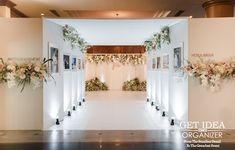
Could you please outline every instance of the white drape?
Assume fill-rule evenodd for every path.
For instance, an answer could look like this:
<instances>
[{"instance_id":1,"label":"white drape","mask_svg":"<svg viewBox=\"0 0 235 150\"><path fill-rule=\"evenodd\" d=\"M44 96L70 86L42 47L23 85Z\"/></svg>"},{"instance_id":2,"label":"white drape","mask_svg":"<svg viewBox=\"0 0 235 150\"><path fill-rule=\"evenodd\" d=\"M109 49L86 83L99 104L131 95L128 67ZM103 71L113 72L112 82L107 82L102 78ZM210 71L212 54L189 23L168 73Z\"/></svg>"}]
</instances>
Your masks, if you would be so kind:
<instances>
[{"instance_id":1,"label":"white drape","mask_svg":"<svg viewBox=\"0 0 235 150\"><path fill-rule=\"evenodd\" d=\"M108 86L110 90L121 90L123 82L130 80L136 77L140 79L140 81L145 81L146 79L147 65L127 65L108 63L109 64L105 63L99 64L91 63L87 62L86 65L86 80L93 79L91 78L97 77L103 82L105 82Z\"/></svg>"}]
</instances>

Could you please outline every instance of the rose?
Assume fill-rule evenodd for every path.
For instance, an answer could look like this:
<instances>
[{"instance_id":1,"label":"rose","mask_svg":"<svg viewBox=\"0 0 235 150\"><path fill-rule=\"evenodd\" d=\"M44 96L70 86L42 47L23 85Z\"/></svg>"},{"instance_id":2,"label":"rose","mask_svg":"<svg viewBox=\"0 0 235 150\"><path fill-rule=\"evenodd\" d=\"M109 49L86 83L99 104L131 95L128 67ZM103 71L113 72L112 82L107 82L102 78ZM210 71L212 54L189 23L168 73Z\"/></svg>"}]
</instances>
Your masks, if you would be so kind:
<instances>
[{"instance_id":1,"label":"rose","mask_svg":"<svg viewBox=\"0 0 235 150\"><path fill-rule=\"evenodd\" d=\"M16 67L13 65L11 64L7 66L7 70L14 71L15 71Z\"/></svg>"},{"instance_id":2,"label":"rose","mask_svg":"<svg viewBox=\"0 0 235 150\"><path fill-rule=\"evenodd\" d=\"M26 78L26 76L27 75L23 74L19 76L21 78L19 79L23 79L22 80Z\"/></svg>"},{"instance_id":3,"label":"rose","mask_svg":"<svg viewBox=\"0 0 235 150\"><path fill-rule=\"evenodd\" d=\"M37 72L41 71L40 70L40 67L38 66L37 66L33 69Z\"/></svg>"}]
</instances>

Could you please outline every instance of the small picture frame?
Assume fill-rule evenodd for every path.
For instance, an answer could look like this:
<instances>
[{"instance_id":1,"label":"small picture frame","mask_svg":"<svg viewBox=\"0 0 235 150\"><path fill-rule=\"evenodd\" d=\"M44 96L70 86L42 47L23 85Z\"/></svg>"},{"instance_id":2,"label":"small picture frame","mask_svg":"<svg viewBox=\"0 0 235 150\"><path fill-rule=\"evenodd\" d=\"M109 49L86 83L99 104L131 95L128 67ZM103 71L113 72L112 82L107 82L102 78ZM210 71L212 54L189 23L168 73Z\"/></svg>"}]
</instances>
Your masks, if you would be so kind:
<instances>
[{"instance_id":1,"label":"small picture frame","mask_svg":"<svg viewBox=\"0 0 235 150\"><path fill-rule=\"evenodd\" d=\"M64 70L70 70L70 55L66 54L64 54L63 57L63 62Z\"/></svg>"},{"instance_id":2,"label":"small picture frame","mask_svg":"<svg viewBox=\"0 0 235 150\"><path fill-rule=\"evenodd\" d=\"M81 59L78 58L77 60L78 64L77 66L78 70L81 70L82 68L81 63Z\"/></svg>"},{"instance_id":3,"label":"small picture frame","mask_svg":"<svg viewBox=\"0 0 235 150\"><path fill-rule=\"evenodd\" d=\"M157 57L157 69L160 69L161 67L161 57L159 57L161 56Z\"/></svg>"},{"instance_id":4,"label":"small picture frame","mask_svg":"<svg viewBox=\"0 0 235 150\"><path fill-rule=\"evenodd\" d=\"M84 71L85 67L85 62L86 61L82 60L82 68Z\"/></svg>"},{"instance_id":5,"label":"small picture frame","mask_svg":"<svg viewBox=\"0 0 235 150\"><path fill-rule=\"evenodd\" d=\"M72 60L70 61L72 61L71 66L72 70L75 71L77 70L77 57L76 56L72 56Z\"/></svg>"},{"instance_id":6,"label":"small picture frame","mask_svg":"<svg viewBox=\"0 0 235 150\"><path fill-rule=\"evenodd\" d=\"M164 54L162 57L163 61L162 59L162 68L165 69L169 69L169 54Z\"/></svg>"},{"instance_id":7,"label":"small picture frame","mask_svg":"<svg viewBox=\"0 0 235 150\"><path fill-rule=\"evenodd\" d=\"M155 69L156 67L156 59L154 57L152 60L152 69Z\"/></svg>"},{"instance_id":8,"label":"small picture frame","mask_svg":"<svg viewBox=\"0 0 235 150\"><path fill-rule=\"evenodd\" d=\"M183 42L181 45L175 48L174 49L174 54L173 52L174 57L173 55L174 60L173 65L174 63L174 72L179 75L182 75L183 73L182 66L183 68L184 62L184 57Z\"/></svg>"},{"instance_id":9,"label":"small picture frame","mask_svg":"<svg viewBox=\"0 0 235 150\"><path fill-rule=\"evenodd\" d=\"M48 46L48 58L52 60L51 62L50 60L48 65L49 67L49 72L52 74L59 73L59 51L58 47L51 43L49 43Z\"/></svg>"}]
</instances>

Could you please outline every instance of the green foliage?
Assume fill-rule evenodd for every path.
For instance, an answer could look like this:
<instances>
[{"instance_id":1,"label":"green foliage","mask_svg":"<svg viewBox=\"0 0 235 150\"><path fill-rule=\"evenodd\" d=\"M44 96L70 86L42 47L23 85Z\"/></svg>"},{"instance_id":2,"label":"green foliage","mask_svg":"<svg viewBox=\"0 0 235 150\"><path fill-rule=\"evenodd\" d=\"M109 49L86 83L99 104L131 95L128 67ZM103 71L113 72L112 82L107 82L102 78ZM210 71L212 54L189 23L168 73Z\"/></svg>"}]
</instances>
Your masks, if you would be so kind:
<instances>
[{"instance_id":1,"label":"green foliage","mask_svg":"<svg viewBox=\"0 0 235 150\"><path fill-rule=\"evenodd\" d=\"M146 91L146 81L140 82L141 81L137 78L135 78L129 81L125 81L123 84L122 89L124 91Z\"/></svg>"},{"instance_id":2,"label":"green foliage","mask_svg":"<svg viewBox=\"0 0 235 150\"><path fill-rule=\"evenodd\" d=\"M144 42L144 45L146 49L146 51L154 50L159 49L161 48L161 44L164 44L165 43L169 45L171 41L170 38L170 30L168 26L166 26L162 28L160 32L161 33L156 33L149 39Z\"/></svg>"},{"instance_id":3,"label":"green foliage","mask_svg":"<svg viewBox=\"0 0 235 150\"><path fill-rule=\"evenodd\" d=\"M107 91L108 89L108 85L107 87L106 83L102 82L96 77L93 79L89 79L91 80L86 81L86 91Z\"/></svg>"}]
</instances>

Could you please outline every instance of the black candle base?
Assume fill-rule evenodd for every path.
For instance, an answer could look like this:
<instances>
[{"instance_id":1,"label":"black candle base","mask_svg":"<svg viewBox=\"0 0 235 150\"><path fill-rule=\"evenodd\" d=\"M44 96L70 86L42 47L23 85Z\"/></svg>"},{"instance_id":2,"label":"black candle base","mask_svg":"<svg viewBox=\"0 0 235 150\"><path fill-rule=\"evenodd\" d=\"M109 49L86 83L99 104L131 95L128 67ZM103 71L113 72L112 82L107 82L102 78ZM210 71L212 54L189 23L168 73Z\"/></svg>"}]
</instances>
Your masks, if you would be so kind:
<instances>
[{"instance_id":1,"label":"black candle base","mask_svg":"<svg viewBox=\"0 0 235 150\"><path fill-rule=\"evenodd\" d=\"M149 98L147 98L147 102L149 102Z\"/></svg>"},{"instance_id":2,"label":"black candle base","mask_svg":"<svg viewBox=\"0 0 235 150\"><path fill-rule=\"evenodd\" d=\"M58 117L56 120L56 125L59 125L60 123Z\"/></svg>"},{"instance_id":3,"label":"black candle base","mask_svg":"<svg viewBox=\"0 0 235 150\"><path fill-rule=\"evenodd\" d=\"M162 117L165 117L166 115L164 110L162 113Z\"/></svg>"},{"instance_id":4,"label":"black candle base","mask_svg":"<svg viewBox=\"0 0 235 150\"><path fill-rule=\"evenodd\" d=\"M174 124L174 119L171 119L171 121L170 125L173 126L174 126L175 122Z\"/></svg>"},{"instance_id":5,"label":"black candle base","mask_svg":"<svg viewBox=\"0 0 235 150\"><path fill-rule=\"evenodd\" d=\"M77 110L76 109L76 106L73 106L73 111Z\"/></svg>"},{"instance_id":6,"label":"black candle base","mask_svg":"<svg viewBox=\"0 0 235 150\"><path fill-rule=\"evenodd\" d=\"M154 102L151 102L151 106L154 106Z\"/></svg>"},{"instance_id":7,"label":"black candle base","mask_svg":"<svg viewBox=\"0 0 235 150\"><path fill-rule=\"evenodd\" d=\"M156 106L156 110L159 111L160 110L159 106Z\"/></svg>"},{"instance_id":8,"label":"black candle base","mask_svg":"<svg viewBox=\"0 0 235 150\"><path fill-rule=\"evenodd\" d=\"M83 98L82 101L85 102L85 98Z\"/></svg>"},{"instance_id":9,"label":"black candle base","mask_svg":"<svg viewBox=\"0 0 235 150\"><path fill-rule=\"evenodd\" d=\"M70 117L71 116L71 112L69 110L68 112L68 116Z\"/></svg>"},{"instance_id":10,"label":"black candle base","mask_svg":"<svg viewBox=\"0 0 235 150\"><path fill-rule=\"evenodd\" d=\"M79 106L83 105L81 104L83 103L79 102Z\"/></svg>"}]
</instances>

